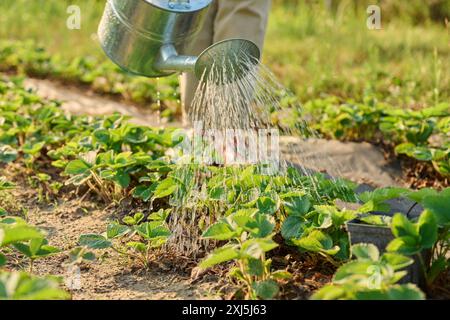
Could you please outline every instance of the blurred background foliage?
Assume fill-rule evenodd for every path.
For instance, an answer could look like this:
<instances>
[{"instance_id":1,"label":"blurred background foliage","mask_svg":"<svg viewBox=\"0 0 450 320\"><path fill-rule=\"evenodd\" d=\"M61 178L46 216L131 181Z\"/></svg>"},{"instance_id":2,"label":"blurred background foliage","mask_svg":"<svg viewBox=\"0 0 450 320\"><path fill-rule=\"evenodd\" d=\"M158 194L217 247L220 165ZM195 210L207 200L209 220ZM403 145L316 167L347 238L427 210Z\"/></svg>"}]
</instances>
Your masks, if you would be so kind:
<instances>
[{"instance_id":1,"label":"blurred background foliage","mask_svg":"<svg viewBox=\"0 0 450 320\"><path fill-rule=\"evenodd\" d=\"M280 80L304 102L312 99L334 96L344 100L350 99L361 100L369 95L393 105L417 108L450 100L450 43L449 32L450 0L273 0L264 56L264 61L274 72ZM0 5L0 40L33 40L52 54L68 60L76 58L92 56L103 61L107 60L96 41L96 29L104 7L105 0L1 0ZM366 25L367 15L366 9L369 4L379 4L382 9L382 30L369 30ZM74 4L80 6L82 15L82 30L70 30L66 29L67 7Z\"/></svg>"},{"instance_id":2,"label":"blurred background foliage","mask_svg":"<svg viewBox=\"0 0 450 320\"><path fill-rule=\"evenodd\" d=\"M450 1L446 0L359 0L279 0L272 0L275 6L280 5L289 6L293 6L293 7L304 4L311 5L316 5L321 2L325 8L335 13L348 9L357 11L364 10L370 5L374 4L379 5L383 13L383 18L387 21L395 20L399 18L408 20L412 23L417 24L426 23L430 21L442 22L449 18L450 14Z\"/></svg>"}]
</instances>

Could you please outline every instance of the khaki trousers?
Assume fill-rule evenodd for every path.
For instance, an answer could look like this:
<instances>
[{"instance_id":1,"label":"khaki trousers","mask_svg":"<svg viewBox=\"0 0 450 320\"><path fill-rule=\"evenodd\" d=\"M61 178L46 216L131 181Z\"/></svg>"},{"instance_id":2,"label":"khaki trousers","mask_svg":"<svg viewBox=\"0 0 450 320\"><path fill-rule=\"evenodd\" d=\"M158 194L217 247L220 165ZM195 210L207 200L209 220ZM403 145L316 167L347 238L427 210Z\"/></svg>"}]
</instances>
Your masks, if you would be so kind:
<instances>
[{"instance_id":1,"label":"khaki trousers","mask_svg":"<svg viewBox=\"0 0 450 320\"><path fill-rule=\"evenodd\" d=\"M197 56L214 43L231 38L241 38L253 41L262 51L270 8L271 0L214 0L207 14L204 25L194 42L191 51L185 54ZM183 123L187 126L189 111L199 82L193 73L184 73L181 78L181 95L183 110Z\"/></svg>"}]
</instances>

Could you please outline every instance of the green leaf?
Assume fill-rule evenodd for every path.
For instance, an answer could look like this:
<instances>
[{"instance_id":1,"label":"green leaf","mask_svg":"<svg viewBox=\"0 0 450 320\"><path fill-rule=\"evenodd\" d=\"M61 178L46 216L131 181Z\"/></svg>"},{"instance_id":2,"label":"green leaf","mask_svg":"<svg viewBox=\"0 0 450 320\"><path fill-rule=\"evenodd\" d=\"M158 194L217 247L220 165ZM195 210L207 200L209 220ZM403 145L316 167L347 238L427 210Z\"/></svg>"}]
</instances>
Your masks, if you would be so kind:
<instances>
[{"instance_id":1,"label":"green leaf","mask_svg":"<svg viewBox=\"0 0 450 320\"><path fill-rule=\"evenodd\" d=\"M145 216L142 212L137 212L133 217L134 220L136 224L138 224L142 222Z\"/></svg>"},{"instance_id":2,"label":"green leaf","mask_svg":"<svg viewBox=\"0 0 450 320\"><path fill-rule=\"evenodd\" d=\"M171 212L171 209L165 209L167 210L161 209L157 212L155 212L151 213L148 217L148 220L155 221L165 222L169 216Z\"/></svg>"},{"instance_id":3,"label":"green leaf","mask_svg":"<svg viewBox=\"0 0 450 320\"><path fill-rule=\"evenodd\" d=\"M430 149L426 147L415 147L410 154L407 154L410 156L420 161L430 161L434 158Z\"/></svg>"},{"instance_id":4,"label":"green leaf","mask_svg":"<svg viewBox=\"0 0 450 320\"><path fill-rule=\"evenodd\" d=\"M107 233L106 235L107 239L112 239L119 238L127 234L130 230L130 228L126 226L120 224L116 222L112 223L110 223L107 227Z\"/></svg>"},{"instance_id":5,"label":"green leaf","mask_svg":"<svg viewBox=\"0 0 450 320\"><path fill-rule=\"evenodd\" d=\"M110 139L110 134L108 130L106 129L97 129L92 134L96 141L106 145L107 144L109 143Z\"/></svg>"},{"instance_id":6,"label":"green leaf","mask_svg":"<svg viewBox=\"0 0 450 320\"><path fill-rule=\"evenodd\" d=\"M95 261L96 257L94 253L92 252L87 252L82 255L82 257L83 259L89 261Z\"/></svg>"},{"instance_id":7,"label":"green leaf","mask_svg":"<svg viewBox=\"0 0 450 320\"><path fill-rule=\"evenodd\" d=\"M128 242L126 245L131 248L139 252L144 253L147 251L147 248L145 244L141 242Z\"/></svg>"},{"instance_id":8,"label":"green leaf","mask_svg":"<svg viewBox=\"0 0 450 320\"><path fill-rule=\"evenodd\" d=\"M159 183L155 190L153 197L153 199L157 199L166 197L173 194L177 189L178 187L174 179L172 178L168 178Z\"/></svg>"},{"instance_id":9,"label":"green leaf","mask_svg":"<svg viewBox=\"0 0 450 320\"><path fill-rule=\"evenodd\" d=\"M110 248L112 245L111 241L107 240L104 236L96 234L83 234L85 235L81 235L79 239L79 243L81 246L85 246L92 249L103 249Z\"/></svg>"},{"instance_id":10,"label":"green leaf","mask_svg":"<svg viewBox=\"0 0 450 320\"><path fill-rule=\"evenodd\" d=\"M341 282L345 280L350 277L357 275L361 275L368 276L370 273L370 268L374 265L373 261L367 260L353 260L341 266L336 272L333 278L333 282Z\"/></svg>"},{"instance_id":11,"label":"green leaf","mask_svg":"<svg viewBox=\"0 0 450 320\"><path fill-rule=\"evenodd\" d=\"M372 200L376 203L383 202L387 200L389 200L401 197L409 194L410 192L408 189L404 188L393 187L389 187L387 188L380 188L373 191L364 192L359 195L359 199L365 203L366 203Z\"/></svg>"},{"instance_id":12,"label":"green leaf","mask_svg":"<svg viewBox=\"0 0 450 320\"><path fill-rule=\"evenodd\" d=\"M238 223L240 226L250 233L251 236L255 238L264 238L270 235L274 229L275 225L275 219L271 216L257 212L243 225Z\"/></svg>"},{"instance_id":13,"label":"green leaf","mask_svg":"<svg viewBox=\"0 0 450 320\"><path fill-rule=\"evenodd\" d=\"M285 208L287 214L290 215L302 216L308 212L311 206L311 205L310 201L308 197L304 195L299 195L296 193L289 193L282 196L284 208Z\"/></svg>"},{"instance_id":14,"label":"green leaf","mask_svg":"<svg viewBox=\"0 0 450 320\"><path fill-rule=\"evenodd\" d=\"M61 252L62 251L58 248L53 246L47 245L43 245L35 255L35 257L46 257L50 255L56 254Z\"/></svg>"},{"instance_id":15,"label":"green leaf","mask_svg":"<svg viewBox=\"0 0 450 320\"><path fill-rule=\"evenodd\" d=\"M341 299L345 297L345 291L342 287L334 285L327 285L317 291L312 295L310 299L313 300L336 300Z\"/></svg>"},{"instance_id":16,"label":"green leaf","mask_svg":"<svg viewBox=\"0 0 450 320\"><path fill-rule=\"evenodd\" d=\"M378 261L379 257L379 252L378 248L374 245L373 244L361 243L362 244L357 244L352 246L351 248L352 252L353 255L359 259L367 259L373 261Z\"/></svg>"},{"instance_id":17,"label":"green leaf","mask_svg":"<svg viewBox=\"0 0 450 320\"><path fill-rule=\"evenodd\" d=\"M292 274L287 271L283 270L279 270L272 272L271 275L272 278L278 280L286 280L292 278Z\"/></svg>"},{"instance_id":18,"label":"green leaf","mask_svg":"<svg viewBox=\"0 0 450 320\"><path fill-rule=\"evenodd\" d=\"M13 243L27 241L33 239L38 239L43 238L43 234L38 230L34 227L26 225L22 225L2 226L0 224L0 247L9 245Z\"/></svg>"},{"instance_id":19,"label":"green leaf","mask_svg":"<svg viewBox=\"0 0 450 320\"><path fill-rule=\"evenodd\" d=\"M82 261L82 260L93 261L97 258L96 257L94 253L90 252L91 251L86 252L86 249L82 247L77 247L75 248L69 252L69 258L71 263L78 263Z\"/></svg>"},{"instance_id":20,"label":"green leaf","mask_svg":"<svg viewBox=\"0 0 450 320\"><path fill-rule=\"evenodd\" d=\"M242 209L235 212L231 215L231 218L232 222L236 223L239 227L243 228L251 221L255 218L255 216L258 212L258 210L253 208L249 208L251 209Z\"/></svg>"},{"instance_id":21,"label":"green leaf","mask_svg":"<svg viewBox=\"0 0 450 320\"><path fill-rule=\"evenodd\" d=\"M160 238L166 238L170 236L170 231L162 222L158 221L154 221L150 222L147 222L143 223L135 228L139 235L143 237L148 240L150 240Z\"/></svg>"},{"instance_id":22,"label":"green leaf","mask_svg":"<svg viewBox=\"0 0 450 320\"><path fill-rule=\"evenodd\" d=\"M18 158L18 154L17 150L14 149L8 145L1 145L0 143L0 164L1 162L5 163L9 163L14 161Z\"/></svg>"},{"instance_id":23,"label":"green leaf","mask_svg":"<svg viewBox=\"0 0 450 320\"><path fill-rule=\"evenodd\" d=\"M91 169L90 165L89 165L85 162L81 160L75 160L68 163L65 169L65 173L71 175L78 175L86 173Z\"/></svg>"},{"instance_id":24,"label":"green leaf","mask_svg":"<svg viewBox=\"0 0 450 320\"><path fill-rule=\"evenodd\" d=\"M379 215L371 214L370 215L362 216L358 217L358 220L367 224L377 226L386 226L384 227L390 226L392 221L392 217L383 215Z\"/></svg>"},{"instance_id":25,"label":"green leaf","mask_svg":"<svg viewBox=\"0 0 450 320\"><path fill-rule=\"evenodd\" d=\"M38 154L45 145L45 141L41 141L43 142L40 142L32 144L33 143L28 142L23 145L22 150L25 154L34 155Z\"/></svg>"},{"instance_id":26,"label":"green leaf","mask_svg":"<svg viewBox=\"0 0 450 320\"><path fill-rule=\"evenodd\" d=\"M239 257L239 252L236 247L232 246L224 246L214 251L205 259L200 263L200 268L205 269L224 262L236 259Z\"/></svg>"},{"instance_id":27,"label":"green leaf","mask_svg":"<svg viewBox=\"0 0 450 320\"><path fill-rule=\"evenodd\" d=\"M333 241L331 237L327 234L323 233L324 232L318 230L314 230L307 236L297 240L298 239L292 240L294 244L308 251L317 252L321 252L330 255L334 255L339 252L340 248L337 246L333 246Z\"/></svg>"},{"instance_id":28,"label":"green leaf","mask_svg":"<svg viewBox=\"0 0 450 320\"><path fill-rule=\"evenodd\" d=\"M417 224L418 232L420 236L420 245L424 248L432 248L436 242L438 237L438 228L436 220L435 215L426 209L420 216Z\"/></svg>"},{"instance_id":29,"label":"green leaf","mask_svg":"<svg viewBox=\"0 0 450 320\"><path fill-rule=\"evenodd\" d=\"M263 254L272 250L278 246L272 239L268 238L264 239L251 239L244 242L241 247L241 253L245 256L250 258L259 259L263 256Z\"/></svg>"},{"instance_id":30,"label":"green leaf","mask_svg":"<svg viewBox=\"0 0 450 320\"><path fill-rule=\"evenodd\" d=\"M423 199L422 205L434 214L437 220L437 223L442 226L450 226L450 192L444 190L438 195L432 196L428 196ZM450 190L449 188L445 190Z\"/></svg>"},{"instance_id":31,"label":"green leaf","mask_svg":"<svg viewBox=\"0 0 450 320\"><path fill-rule=\"evenodd\" d=\"M215 200L222 200L225 198L226 194L226 189L222 187L214 187L209 191L209 195L210 199Z\"/></svg>"},{"instance_id":32,"label":"green leaf","mask_svg":"<svg viewBox=\"0 0 450 320\"><path fill-rule=\"evenodd\" d=\"M318 213L317 215L317 219L314 226L319 229L327 229L333 226L333 220L330 214L328 213Z\"/></svg>"},{"instance_id":33,"label":"green leaf","mask_svg":"<svg viewBox=\"0 0 450 320\"><path fill-rule=\"evenodd\" d=\"M59 287L59 282L53 277L38 278L22 272L0 272L0 300L58 300L69 299L70 295Z\"/></svg>"},{"instance_id":34,"label":"green leaf","mask_svg":"<svg viewBox=\"0 0 450 320\"><path fill-rule=\"evenodd\" d=\"M394 236L399 237L407 236L410 237L414 237L412 238L418 237L418 233L415 226L414 225L406 216L400 213L396 213L398 214L395 214L392 220L391 227L392 232Z\"/></svg>"},{"instance_id":35,"label":"green leaf","mask_svg":"<svg viewBox=\"0 0 450 320\"><path fill-rule=\"evenodd\" d=\"M265 300L272 299L278 294L279 290L278 284L275 281L271 280L267 280L263 281L252 283L252 287L258 297Z\"/></svg>"},{"instance_id":36,"label":"green leaf","mask_svg":"<svg viewBox=\"0 0 450 320\"><path fill-rule=\"evenodd\" d=\"M24 255L29 258L31 258L33 255L30 250L29 246L23 243L14 243L13 246L14 248Z\"/></svg>"},{"instance_id":37,"label":"green leaf","mask_svg":"<svg viewBox=\"0 0 450 320\"><path fill-rule=\"evenodd\" d=\"M390 300L388 293L379 289L369 289L363 288L362 290L354 292L354 296L353 299L356 300L372 300L370 301L377 300Z\"/></svg>"},{"instance_id":38,"label":"green leaf","mask_svg":"<svg viewBox=\"0 0 450 320\"><path fill-rule=\"evenodd\" d=\"M408 198L414 201L419 203L423 203L424 198L428 197L429 196L434 196L438 195L438 192L436 190L428 188L423 188L423 189L413 192L408 195Z\"/></svg>"},{"instance_id":39,"label":"green leaf","mask_svg":"<svg viewBox=\"0 0 450 320\"><path fill-rule=\"evenodd\" d=\"M206 239L213 239L221 241L224 240L228 240L234 238L237 234L236 232L225 219L223 219L209 227L203 234L202 237Z\"/></svg>"},{"instance_id":40,"label":"green leaf","mask_svg":"<svg viewBox=\"0 0 450 320\"><path fill-rule=\"evenodd\" d=\"M38 252L43 245L47 243L47 241L43 238L37 238L29 241L29 245L30 251L33 256Z\"/></svg>"},{"instance_id":41,"label":"green leaf","mask_svg":"<svg viewBox=\"0 0 450 320\"><path fill-rule=\"evenodd\" d=\"M28 258L35 259L49 256L61 252L58 248L51 246L47 245L47 241L44 239L31 239L28 244L22 243L16 243L12 245L23 254L27 256Z\"/></svg>"},{"instance_id":42,"label":"green leaf","mask_svg":"<svg viewBox=\"0 0 450 320\"><path fill-rule=\"evenodd\" d=\"M15 184L10 182L6 180L6 178L0 176L0 191L5 190L10 190L15 188L16 187Z\"/></svg>"},{"instance_id":43,"label":"green leaf","mask_svg":"<svg viewBox=\"0 0 450 320\"><path fill-rule=\"evenodd\" d=\"M262 261L263 260L250 258L249 260L248 258L248 271L250 275L255 276L262 276L264 273L264 265Z\"/></svg>"},{"instance_id":44,"label":"green leaf","mask_svg":"<svg viewBox=\"0 0 450 320\"><path fill-rule=\"evenodd\" d=\"M366 214L368 213L370 214L376 212L380 212L387 213L391 210L391 206L389 204L382 201L378 202L374 200L370 200L367 202L359 208L358 207L358 212L362 214Z\"/></svg>"},{"instance_id":45,"label":"green leaf","mask_svg":"<svg viewBox=\"0 0 450 320\"><path fill-rule=\"evenodd\" d=\"M278 209L277 202L273 199L269 197L260 197L259 199L258 197L256 204L258 209L261 213L266 214L273 215Z\"/></svg>"},{"instance_id":46,"label":"green leaf","mask_svg":"<svg viewBox=\"0 0 450 320\"><path fill-rule=\"evenodd\" d=\"M421 246L417 243L417 239L407 236L402 236L404 237L400 237L396 238L390 242L386 248L387 252L397 252L401 254L409 255L413 255L419 253L421 250Z\"/></svg>"},{"instance_id":47,"label":"green leaf","mask_svg":"<svg viewBox=\"0 0 450 320\"><path fill-rule=\"evenodd\" d=\"M5 265L7 261L6 256L1 253L0 254L0 267L4 266Z\"/></svg>"},{"instance_id":48,"label":"green leaf","mask_svg":"<svg viewBox=\"0 0 450 320\"><path fill-rule=\"evenodd\" d=\"M287 240L295 238L299 238L302 236L306 229L306 222L304 218L293 215L294 216L288 216L282 225L281 232L283 238Z\"/></svg>"},{"instance_id":49,"label":"green leaf","mask_svg":"<svg viewBox=\"0 0 450 320\"><path fill-rule=\"evenodd\" d=\"M403 154L407 155L412 154L413 151L415 147L415 145L411 143L403 143L397 146L396 145L395 152L398 154Z\"/></svg>"},{"instance_id":50,"label":"green leaf","mask_svg":"<svg viewBox=\"0 0 450 320\"><path fill-rule=\"evenodd\" d=\"M394 253L384 253L381 258L381 262L382 262L391 266L394 271L400 270L405 268L412 264L413 264L414 260L403 255Z\"/></svg>"},{"instance_id":51,"label":"green leaf","mask_svg":"<svg viewBox=\"0 0 450 320\"><path fill-rule=\"evenodd\" d=\"M127 216L122 219L123 223L124 223L129 226L133 226L137 225L144 219L144 215L142 212L138 212L133 216Z\"/></svg>"},{"instance_id":52,"label":"green leaf","mask_svg":"<svg viewBox=\"0 0 450 320\"><path fill-rule=\"evenodd\" d=\"M424 294L416 285L412 284L405 284L403 285L396 285L392 286L388 289L387 294L388 295L390 300L422 300L426 299Z\"/></svg>"},{"instance_id":53,"label":"green leaf","mask_svg":"<svg viewBox=\"0 0 450 320\"><path fill-rule=\"evenodd\" d=\"M156 184L154 184L149 187L145 185L141 185L135 188L135 189L133 192L133 197L142 199L145 203L146 202L152 197L153 193L156 188Z\"/></svg>"},{"instance_id":54,"label":"green leaf","mask_svg":"<svg viewBox=\"0 0 450 320\"><path fill-rule=\"evenodd\" d=\"M431 265L427 273L427 281L430 285L431 284L436 280L439 275L447 269L447 262L445 257L441 256L435 260Z\"/></svg>"},{"instance_id":55,"label":"green leaf","mask_svg":"<svg viewBox=\"0 0 450 320\"><path fill-rule=\"evenodd\" d=\"M128 187L130 184L131 178L129 174L122 170L119 170L115 175L113 181L117 183L120 187L124 189Z\"/></svg>"},{"instance_id":56,"label":"green leaf","mask_svg":"<svg viewBox=\"0 0 450 320\"><path fill-rule=\"evenodd\" d=\"M319 214L330 217L333 226L338 227L342 226L347 222L352 220L356 218L357 214L355 212L347 210L339 210L337 207L333 206L317 205L313 207ZM330 226L330 225L325 224L322 228L326 228Z\"/></svg>"}]
</instances>

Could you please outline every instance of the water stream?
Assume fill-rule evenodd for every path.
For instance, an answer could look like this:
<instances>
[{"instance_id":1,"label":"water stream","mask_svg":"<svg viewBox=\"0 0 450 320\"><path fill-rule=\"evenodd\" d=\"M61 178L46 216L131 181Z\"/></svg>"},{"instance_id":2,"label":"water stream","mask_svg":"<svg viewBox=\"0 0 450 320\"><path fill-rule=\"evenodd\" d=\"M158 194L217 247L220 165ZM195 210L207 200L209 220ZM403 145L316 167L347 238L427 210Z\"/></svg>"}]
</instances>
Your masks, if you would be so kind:
<instances>
[{"instance_id":1,"label":"water stream","mask_svg":"<svg viewBox=\"0 0 450 320\"><path fill-rule=\"evenodd\" d=\"M191 124L195 127L193 143L200 137L203 144L209 152L197 162L201 165L215 165L224 170L230 166L243 167L262 163L267 164L273 169L267 174L283 176L292 164L282 158L279 144L279 136L296 136L300 141L312 138L320 138L320 135L309 126L301 105L290 91L284 87L267 67L250 57L243 54L235 58L239 63L234 63L226 56L214 62L209 70L205 71L196 92L194 101L188 110ZM169 244L179 252L195 257L199 250L208 248L211 243L200 240L199 223L207 226L217 220L217 212L224 213L228 208L216 208L216 212L212 213L202 208L186 206L186 202L177 205L169 223L174 235ZM317 159L303 157L301 143L286 145L291 158L302 175L310 176L314 187L313 173L321 170L316 165ZM208 195L202 195L204 183L199 177L202 169L196 169L200 172L194 173L193 204L201 203L201 198ZM320 159L323 165L324 161L335 172L340 172L331 159Z\"/></svg>"}]
</instances>

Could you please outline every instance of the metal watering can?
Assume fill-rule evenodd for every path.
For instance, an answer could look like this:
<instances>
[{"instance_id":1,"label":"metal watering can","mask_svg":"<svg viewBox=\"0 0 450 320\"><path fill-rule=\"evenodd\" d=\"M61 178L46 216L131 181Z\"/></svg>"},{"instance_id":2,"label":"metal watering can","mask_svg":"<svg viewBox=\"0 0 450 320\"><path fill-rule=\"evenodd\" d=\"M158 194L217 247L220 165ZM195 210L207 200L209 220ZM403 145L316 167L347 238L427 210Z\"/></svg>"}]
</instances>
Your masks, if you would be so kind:
<instances>
[{"instance_id":1,"label":"metal watering can","mask_svg":"<svg viewBox=\"0 0 450 320\"><path fill-rule=\"evenodd\" d=\"M199 79L206 77L219 62L222 68L231 73L232 77L219 77L218 82L232 81L243 77L249 69L249 59L255 64L260 60L260 50L252 41L241 39L230 39L214 44L197 57L184 55L180 55L188 50L195 37L202 27L209 6L213 0L108 0L98 31L100 43L108 57L125 71L138 75L149 77L164 77L177 72L193 71ZM242 56L249 58L242 60Z\"/></svg>"}]
</instances>

